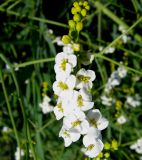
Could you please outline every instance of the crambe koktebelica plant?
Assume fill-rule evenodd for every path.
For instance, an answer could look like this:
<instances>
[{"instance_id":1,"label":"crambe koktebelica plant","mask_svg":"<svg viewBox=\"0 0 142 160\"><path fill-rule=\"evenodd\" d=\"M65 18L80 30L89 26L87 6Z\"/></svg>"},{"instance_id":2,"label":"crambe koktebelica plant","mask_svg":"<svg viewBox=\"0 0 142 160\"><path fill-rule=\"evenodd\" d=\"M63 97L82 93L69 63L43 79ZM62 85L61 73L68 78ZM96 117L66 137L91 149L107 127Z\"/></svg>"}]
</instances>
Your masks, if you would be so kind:
<instances>
[{"instance_id":1,"label":"crambe koktebelica plant","mask_svg":"<svg viewBox=\"0 0 142 160\"><path fill-rule=\"evenodd\" d=\"M108 120L103 117L99 109L94 109L94 103L92 99L91 90L93 86L93 83L96 77L95 71L86 68L81 64L90 64L82 59L81 60L80 44L78 43L80 31L83 29L83 22L90 8L90 7L87 1L75 1L71 10L73 16L73 20L69 20L69 34L62 37L62 42L58 43L63 46L63 51L57 54L55 58L55 65L54 67L56 75L56 80L53 85L54 92L57 96L57 103L54 108L54 112L57 120L63 119L63 125L59 133L59 137L61 137L64 139L65 147L69 146L74 142L78 141L82 136L84 146L82 150L87 157L93 158L99 155L103 149L104 145L102 141L101 135L101 131L105 129L108 125ZM92 62L92 57L87 55L85 56L91 58L87 61ZM59 42L59 40L56 41Z\"/></svg>"}]
</instances>

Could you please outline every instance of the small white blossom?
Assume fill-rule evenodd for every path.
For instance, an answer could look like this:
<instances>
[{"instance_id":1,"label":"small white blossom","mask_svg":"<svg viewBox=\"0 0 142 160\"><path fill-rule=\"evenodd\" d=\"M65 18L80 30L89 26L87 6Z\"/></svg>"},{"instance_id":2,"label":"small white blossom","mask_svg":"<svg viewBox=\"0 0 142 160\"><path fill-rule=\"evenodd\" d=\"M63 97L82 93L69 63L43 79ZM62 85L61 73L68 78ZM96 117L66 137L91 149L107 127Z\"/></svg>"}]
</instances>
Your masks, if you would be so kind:
<instances>
[{"instance_id":1,"label":"small white blossom","mask_svg":"<svg viewBox=\"0 0 142 160\"><path fill-rule=\"evenodd\" d=\"M127 122L127 120L125 116L124 115L120 115L117 119L117 123L119 124L123 124Z\"/></svg>"},{"instance_id":2,"label":"small white blossom","mask_svg":"<svg viewBox=\"0 0 142 160\"><path fill-rule=\"evenodd\" d=\"M52 100L47 96L44 96L43 101L43 102L39 104L40 108L41 108L43 113L45 114L53 111L53 106L49 104L51 103L48 103Z\"/></svg>"},{"instance_id":3,"label":"small white blossom","mask_svg":"<svg viewBox=\"0 0 142 160\"><path fill-rule=\"evenodd\" d=\"M75 86L76 82L76 77L73 75L71 75L67 77L62 77L62 80L60 76L60 78L58 78L58 80L53 83L53 89L55 94L59 96L63 94L63 92L64 92L68 93L65 91L73 90Z\"/></svg>"},{"instance_id":4,"label":"small white blossom","mask_svg":"<svg viewBox=\"0 0 142 160\"><path fill-rule=\"evenodd\" d=\"M83 143L85 147L85 148L82 149L82 150L85 154L86 155L91 158L97 157L99 154L103 149L104 145L101 140L100 136L100 132L98 132L98 130L93 129L95 128L90 128L88 131L87 136L86 134L83 138Z\"/></svg>"},{"instance_id":5,"label":"small white blossom","mask_svg":"<svg viewBox=\"0 0 142 160\"><path fill-rule=\"evenodd\" d=\"M75 106L79 107L77 108L83 111L86 111L90 109L94 106L94 102L90 102L92 101L92 97L88 92L86 89L80 89L80 91L74 91L74 96L73 100L74 102L74 106Z\"/></svg>"},{"instance_id":6,"label":"small white blossom","mask_svg":"<svg viewBox=\"0 0 142 160\"><path fill-rule=\"evenodd\" d=\"M73 128L71 129L75 129L81 134L86 134L89 128L89 124L87 120L86 121L86 117L84 113L85 112L83 112L79 110L75 110L74 113L72 113L66 117L64 118L63 123L66 127L70 129Z\"/></svg>"},{"instance_id":7,"label":"small white blossom","mask_svg":"<svg viewBox=\"0 0 142 160\"><path fill-rule=\"evenodd\" d=\"M89 52L85 54L87 55L86 56L82 61L83 66L84 65L88 65L91 64L94 59L94 54L93 54Z\"/></svg>"},{"instance_id":8,"label":"small white blossom","mask_svg":"<svg viewBox=\"0 0 142 160\"><path fill-rule=\"evenodd\" d=\"M52 42L57 43L58 46L64 46L64 43L62 41L60 36L57 36L59 37L55 37L57 38Z\"/></svg>"},{"instance_id":9,"label":"small white blossom","mask_svg":"<svg viewBox=\"0 0 142 160\"><path fill-rule=\"evenodd\" d=\"M130 149L135 150L138 154L142 154L142 138L139 138L134 144L130 146Z\"/></svg>"},{"instance_id":10,"label":"small white blossom","mask_svg":"<svg viewBox=\"0 0 142 160\"><path fill-rule=\"evenodd\" d=\"M137 94L133 95L135 96L127 96L126 103L127 106L132 106L134 108L138 107L138 105L139 107L141 103L140 99L141 100L140 96Z\"/></svg>"},{"instance_id":11,"label":"small white blossom","mask_svg":"<svg viewBox=\"0 0 142 160\"><path fill-rule=\"evenodd\" d=\"M57 120L59 120L63 117L68 115L69 114L73 111L73 107L70 105L69 106L69 102L67 100L63 100L60 98L59 97L57 104L54 108L54 113L56 117Z\"/></svg>"},{"instance_id":12,"label":"small white blossom","mask_svg":"<svg viewBox=\"0 0 142 160\"><path fill-rule=\"evenodd\" d=\"M77 142L75 141L79 140L80 136L80 134L77 130L72 128L70 129L68 129L64 126L63 126L60 131L59 133L59 137L62 137L63 138L65 143L65 147L67 147L73 142Z\"/></svg>"},{"instance_id":13,"label":"small white blossom","mask_svg":"<svg viewBox=\"0 0 142 160\"><path fill-rule=\"evenodd\" d=\"M19 148L18 146L16 149L15 156L15 160L21 160L21 157L24 156L24 150Z\"/></svg>"},{"instance_id":14,"label":"small white blossom","mask_svg":"<svg viewBox=\"0 0 142 160\"><path fill-rule=\"evenodd\" d=\"M117 69L119 77L122 78L126 77L127 73L127 71L124 67L120 67Z\"/></svg>"},{"instance_id":15,"label":"small white blossom","mask_svg":"<svg viewBox=\"0 0 142 160\"><path fill-rule=\"evenodd\" d=\"M102 117L102 115L98 109L93 109L95 110L90 110L87 115L88 121L89 121L91 126L98 129L99 130L104 130L108 125L108 120L106 118Z\"/></svg>"},{"instance_id":16,"label":"small white blossom","mask_svg":"<svg viewBox=\"0 0 142 160\"><path fill-rule=\"evenodd\" d=\"M70 74L72 70L77 64L77 60L76 56L71 54L72 55L67 54L63 52L59 53L58 53L55 59L56 64L55 64L54 68L57 75L56 78L60 77L58 76L62 77L63 74L68 75Z\"/></svg>"},{"instance_id":17,"label":"small white blossom","mask_svg":"<svg viewBox=\"0 0 142 160\"><path fill-rule=\"evenodd\" d=\"M76 76L77 78L76 88L80 89L83 88L88 88L86 89L92 88L92 81L94 81L96 77L95 72L91 70L86 70L83 68L78 71Z\"/></svg>"},{"instance_id":18,"label":"small white blossom","mask_svg":"<svg viewBox=\"0 0 142 160\"><path fill-rule=\"evenodd\" d=\"M73 54L74 52L74 51L71 44L66 44L68 45L63 46L63 52L67 54Z\"/></svg>"},{"instance_id":19,"label":"small white blossom","mask_svg":"<svg viewBox=\"0 0 142 160\"><path fill-rule=\"evenodd\" d=\"M112 106L112 105L114 101L111 97L107 97L106 95L102 95L101 98L101 103L104 105L108 106Z\"/></svg>"}]
</instances>

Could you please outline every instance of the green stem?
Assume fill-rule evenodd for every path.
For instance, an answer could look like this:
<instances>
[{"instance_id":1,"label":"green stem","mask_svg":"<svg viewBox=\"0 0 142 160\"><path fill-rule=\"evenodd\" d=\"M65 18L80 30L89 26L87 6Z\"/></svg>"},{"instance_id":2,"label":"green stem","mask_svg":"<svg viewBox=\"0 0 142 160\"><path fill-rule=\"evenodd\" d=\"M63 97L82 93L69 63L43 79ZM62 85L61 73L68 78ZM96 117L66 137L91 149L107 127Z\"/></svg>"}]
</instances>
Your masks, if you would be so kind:
<instances>
[{"instance_id":1,"label":"green stem","mask_svg":"<svg viewBox=\"0 0 142 160\"><path fill-rule=\"evenodd\" d=\"M4 94L4 95L6 102L8 110L8 111L10 118L14 131L17 143L17 144L20 149L20 140L18 134L18 130L17 132L16 126L13 115L12 114L11 106L10 105L7 92L4 81L2 76L2 72L0 69L0 77L1 81Z\"/></svg>"},{"instance_id":2,"label":"green stem","mask_svg":"<svg viewBox=\"0 0 142 160\"><path fill-rule=\"evenodd\" d=\"M140 17L127 31L119 36L106 47L99 53L102 54L107 50L107 49L116 44L117 41L120 40L123 35L127 34L132 31L133 28L137 26L135 25L137 25L142 21L142 17Z\"/></svg>"},{"instance_id":3,"label":"green stem","mask_svg":"<svg viewBox=\"0 0 142 160\"><path fill-rule=\"evenodd\" d=\"M124 65L109 58L101 54L94 54L94 57L102 58L103 59L115 64L119 66L121 66L132 72L134 72L138 74L142 75L142 72L129 67Z\"/></svg>"},{"instance_id":4,"label":"green stem","mask_svg":"<svg viewBox=\"0 0 142 160\"><path fill-rule=\"evenodd\" d=\"M66 28L68 28L68 26L59 22L57 22L50 20L45 19L33 16L28 16L30 17L26 17L29 18L31 20L33 20L45 23L58 26ZM14 11L3 9L5 8L0 7L0 11L5 12L8 14L20 17L24 16L25 18L25 15L21 15L21 14Z\"/></svg>"},{"instance_id":5,"label":"green stem","mask_svg":"<svg viewBox=\"0 0 142 160\"><path fill-rule=\"evenodd\" d=\"M16 67L20 68L25 67L27 66L36 64L41 63L50 62L54 61L55 58L48 58L44 59L35 60L27 62L26 62L19 64L14 65L13 67L15 67L16 69Z\"/></svg>"}]
</instances>

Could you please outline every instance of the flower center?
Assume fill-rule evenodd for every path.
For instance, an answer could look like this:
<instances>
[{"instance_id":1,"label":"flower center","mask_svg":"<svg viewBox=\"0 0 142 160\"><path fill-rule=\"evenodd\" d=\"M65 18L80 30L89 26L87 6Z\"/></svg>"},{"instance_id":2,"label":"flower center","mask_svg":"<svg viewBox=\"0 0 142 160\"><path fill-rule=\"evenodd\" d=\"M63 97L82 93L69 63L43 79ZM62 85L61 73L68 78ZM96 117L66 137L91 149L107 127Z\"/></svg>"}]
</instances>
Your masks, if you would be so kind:
<instances>
[{"instance_id":1,"label":"flower center","mask_svg":"<svg viewBox=\"0 0 142 160\"><path fill-rule=\"evenodd\" d=\"M64 111L62 107L62 103L60 103L62 102L58 103L57 107L59 111L63 113L63 111Z\"/></svg>"},{"instance_id":2,"label":"flower center","mask_svg":"<svg viewBox=\"0 0 142 160\"><path fill-rule=\"evenodd\" d=\"M77 78L81 81L85 82L83 83L88 83L90 79L90 77L81 75L80 74Z\"/></svg>"},{"instance_id":3,"label":"flower center","mask_svg":"<svg viewBox=\"0 0 142 160\"><path fill-rule=\"evenodd\" d=\"M78 107L82 107L83 105L83 99L81 95L80 94L77 98L77 103Z\"/></svg>"},{"instance_id":4,"label":"flower center","mask_svg":"<svg viewBox=\"0 0 142 160\"><path fill-rule=\"evenodd\" d=\"M66 69L66 63L68 63L68 59L63 59L61 62L61 66L60 64L61 69L65 71Z\"/></svg>"},{"instance_id":5,"label":"flower center","mask_svg":"<svg viewBox=\"0 0 142 160\"><path fill-rule=\"evenodd\" d=\"M58 84L58 88L59 87L63 90L67 90L68 89L68 85L67 84L60 81Z\"/></svg>"},{"instance_id":6,"label":"flower center","mask_svg":"<svg viewBox=\"0 0 142 160\"><path fill-rule=\"evenodd\" d=\"M94 148L94 144L90 144L87 148L88 151L89 149L89 151L93 149Z\"/></svg>"},{"instance_id":7,"label":"flower center","mask_svg":"<svg viewBox=\"0 0 142 160\"><path fill-rule=\"evenodd\" d=\"M97 124L95 120L96 119L90 119L89 121L91 125L95 127L96 128L97 128Z\"/></svg>"},{"instance_id":8,"label":"flower center","mask_svg":"<svg viewBox=\"0 0 142 160\"><path fill-rule=\"evenodd\" d=\"M72 125L72 127L76 127L80 125L81 123L81 121L79 120L77 120L71 123Z\"/></svg>"},{"instance_id":9,"label":"flower center","mask_svg":"<svg viewBox=\"0 0 142 160\"><path fill-rule=\"evenodd\" d=\"M70 135L68 131L64 131L64 135L67 137L71 136Z\"/></svg>"}]
</instances>

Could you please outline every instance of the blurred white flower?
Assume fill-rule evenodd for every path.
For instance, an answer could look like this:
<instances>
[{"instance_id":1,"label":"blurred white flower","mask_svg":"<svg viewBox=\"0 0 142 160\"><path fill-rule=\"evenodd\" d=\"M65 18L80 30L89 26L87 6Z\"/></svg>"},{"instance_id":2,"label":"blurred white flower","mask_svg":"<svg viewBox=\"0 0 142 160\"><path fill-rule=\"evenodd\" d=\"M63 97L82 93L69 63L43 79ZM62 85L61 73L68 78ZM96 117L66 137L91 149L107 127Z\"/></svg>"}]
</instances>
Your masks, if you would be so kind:
<instances>
[{"instance_id":1,"label":"blurred white flower","mask_svg":"<svg viewBox=\"0 0 142 160\"><path fill-rule=\"evenodd\" d=\"M127 74L127 69L126 69L123 67L119 67L117 70L118 74L120 78L125 78Z\"/></svg>"},{"instance_id":2,"label":"blurred white flower","mask_svg":"<svg viewBox=\"0 0 142 160\"><path fill-rule=\"evenodd\" d=\"M15 160L21 160L21 157L24 156L24 150L19 148L18 146L16 149L15 156Z\"/></svg>"},{"instance_id":3,"label":"blurred white flower","mask_svg":"<svg viewBox=\"0 0 142 160\"><path fill-rule=\"evenodd\" d=\"M108 106L112 106L114 100L110 97L105 96L107 95L102 95L101 98L101 103L104 105Z\"/></svg>"},{"instance_id":4,"label":"blurred white flower","mask_svg":"<svg viewBox=\"0 0 142 160\"><path fill-rule=\"evenodd\" d=\"M47 96L44 96L43 98L43 102L39 104L40 108L41 108L43 113L45 114L53 111L53 106L49 104L51 103L48 103L52 100Z\"/></svg>"},{"instance_id":5,"label":"blurred white flower","mask_svg":"<svg viewBox=\"0 0 142 160\"><path fill-rule=\"evenodd\" d=\"M108 120L106 118L102 117L102 116L101 112L97 109L93 109L95 110L90 110L87 115L88 120L90 125L93 127L98 129L99 130L104 130L108 125Z\"/></svg>"},{"instance_id":6,"label":"blurred white flower","mask_svg":"<svg viewBox=\"0 0 142 160\"><path fill-rule=\"evenodd\" d=\"M134 144L130 146L130 149L135 150L138 154L142 154L142 138L139 138Z\"/></svg>"},{"instance_id":7,"label":"blurred white flower","mask_svg":"<svg viewBox=\"0 0 142 160\"><path fill-rule=\"evenodd\" d=\"M68 45L64 45L63 48L63 52L67 54L73 54L74 52L74 51L71 44L66 44Z\"/></svg>"},{"instance_id":8,"label":"blurred white flower","mask_svg":"<svg viewBox=\"0 0 142 160\"><path fill-rule=\"evenodd\" d=\"M123 124L127 122L127 120L125 116L124 115L120 115L117 119L117 123L119 124Z\"/></svg>"},{"instance_id":9,"label":"blurred white flower","mask_svg":"<svg viewBox=\"0 0 142 160\"><path fill-rule=\"evenodd\" d=\"M135 108L139 106L140 106L141 102L140 100L141 100L140 96L137 94L133 95L135 96L127 96L126 100L126 104L127 106L131 106Z\"/></svg>"},{"instance_id":10,"label":"blurred white flower","mask_svg":"<svg viewBox=\"0 0 142 160\"><path fill-rule=\"evenodd\" d=\"M80 69L77 73L76 78L77 76L76 88L81 89L82 88L86 88L87 89L92 88L92 81L94 81L96 77L95 72L91 70L86 70L84 68Z\"/></svg>"},{"instance_id":11,"label":"blurred white flower","mask_svg":"<svg viewBox=\"0 0 142 160\"><path fill-rule=\"evenodd\" d=\"M56 37L54 41L53 42L53 43L57 43L58 46L64 46L64 43L62 41L60 36L59 36L57 37Z\"/></svg>"}]
</instances>

